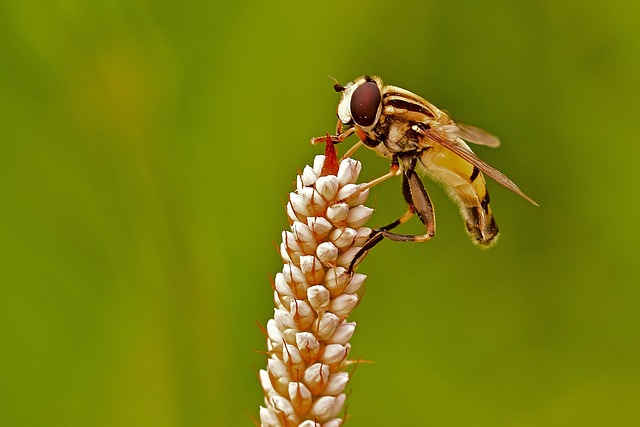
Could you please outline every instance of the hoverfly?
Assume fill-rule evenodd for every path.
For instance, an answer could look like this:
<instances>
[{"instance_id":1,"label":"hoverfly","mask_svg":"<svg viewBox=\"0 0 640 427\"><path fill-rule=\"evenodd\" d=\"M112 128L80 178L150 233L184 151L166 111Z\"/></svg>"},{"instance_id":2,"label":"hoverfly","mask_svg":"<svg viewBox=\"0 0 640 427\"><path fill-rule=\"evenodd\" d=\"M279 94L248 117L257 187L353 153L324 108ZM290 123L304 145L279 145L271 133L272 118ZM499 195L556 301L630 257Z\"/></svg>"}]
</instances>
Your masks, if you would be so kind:
<instances>
[{"instance_id":1,"label":"hoverfly","mask_svg":"<svg viewBox=\"0 0 640 427\"><path fill-rule=\"evenodd\" d=\"M408 206L407 213L392 223L373 231L363 250L368 250L384 238L396 241L427 241L435 235L435 219L433 206L416 169L444 185L452 199L459 205L468 232L474 242L481 246L488 247L495 243L499 231L489 205L490 199L485 180L485 174L538 207L536 202L524 193L506 176L477 157L465 141L495 148L501 144L497 137L477 127L455 122L446 113L416 94L395 86L384 85L379 77L362 76L343 86L336 82L334 89L342 94L337 110L338 123L335 135L329 136L335 144L354 134L361 140L349 151L349 155L362 144L391 160L391 172L383 178L401 174L403 194ZM390 230L411 218L415 212L427 230L423 235L398 234ZM322 141L325 137L313 138L313 144Z\"/></svg>"}]
</instances>

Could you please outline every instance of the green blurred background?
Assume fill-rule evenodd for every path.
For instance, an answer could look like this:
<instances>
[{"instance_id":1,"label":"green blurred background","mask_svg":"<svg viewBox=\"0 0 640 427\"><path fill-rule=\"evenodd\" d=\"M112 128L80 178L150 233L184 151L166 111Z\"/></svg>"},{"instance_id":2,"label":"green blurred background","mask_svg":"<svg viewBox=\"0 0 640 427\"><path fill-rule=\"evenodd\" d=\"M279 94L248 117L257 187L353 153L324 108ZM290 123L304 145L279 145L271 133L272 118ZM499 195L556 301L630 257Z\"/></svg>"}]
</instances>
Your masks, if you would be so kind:
<instances>
[{"instance_id":1,"label":"green blurred background","mask_svg":"<svg viewBox=\"0 0 640 427\"><path fill-rule=\"evenodd\" d=\"M257 326L273 314L269 279L282 267L274 247L286 222L282 204L297 172L323 150L307 141L334 128L336 100L328 74L344 82L367 72L420 94L463 121L491 130L504 141L500 149L477 148L479 155L509 175L542 206L538 209L491 182L492 207L502 231L500 244L486 252L469 243L456 208L436 184L426 182L438 213L438 237L426 245L383 242L360 267L368 276L366 297L353 316L359 323L351 355L376 362L358 367L350 387L348 425L513 426L640 426L640 319L638 201L640 65L640 2L545 1L270 2L72 1L4 1L0 3L0 266L0 425L10 426L249 426L263 398L256 374L264 365L265 339ZM405 211L397 179L371 191L376 211L371 225L384 224ZM386 172L388 162L362 149L356 156L364 161L363 180ZM413 220L404 231L421 230Z\"/></svg>"}]
</instances>

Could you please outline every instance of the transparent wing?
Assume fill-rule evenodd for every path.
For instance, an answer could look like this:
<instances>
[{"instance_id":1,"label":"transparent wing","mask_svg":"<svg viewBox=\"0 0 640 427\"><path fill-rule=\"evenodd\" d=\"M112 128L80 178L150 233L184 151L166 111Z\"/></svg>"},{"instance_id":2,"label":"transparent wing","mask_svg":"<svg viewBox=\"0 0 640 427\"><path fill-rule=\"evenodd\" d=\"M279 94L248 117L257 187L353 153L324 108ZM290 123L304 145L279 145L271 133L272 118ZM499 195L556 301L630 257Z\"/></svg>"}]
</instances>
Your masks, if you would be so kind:
<instances>
[{"instance_id":1,"label":"transparent wing","mask_svg":"<svg viewBox=\"0 0 640 427\"><path fill-rule=\"evenodd\" d=\"M459 136L464 140L472 143L486 146L494 148L500 146L500 142L499 138L492 134L482 129L475 126L456 122L456 126L458 127L459 131Z\"/></svg>"},{"instance_id":2,"label":"transparent wing","mask_svg":"<svg viewBox=\"0 0 640 427\"><path fill-rule=\"evenodd\" d=\"M495 180L497 182L520 196L534 205L539 207L539 204L520 190L518 186L505 175L479 158L464 145L461 140L459 143L456 139L451 139L441 134L437 130L429 129L421 132L427 137L433 140L480 169L484 173Z\"/></svg>"}]
</instances>

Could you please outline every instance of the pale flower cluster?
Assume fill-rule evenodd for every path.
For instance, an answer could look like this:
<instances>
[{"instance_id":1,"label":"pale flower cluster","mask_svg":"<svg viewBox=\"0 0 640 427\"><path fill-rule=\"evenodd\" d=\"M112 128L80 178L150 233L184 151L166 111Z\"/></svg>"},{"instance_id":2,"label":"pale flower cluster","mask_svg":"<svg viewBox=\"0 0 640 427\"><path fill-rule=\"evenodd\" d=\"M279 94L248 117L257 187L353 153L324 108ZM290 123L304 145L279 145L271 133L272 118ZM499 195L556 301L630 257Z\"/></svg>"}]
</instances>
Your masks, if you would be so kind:
<instances>
[{"instance_id":1,"label":"pale flower cluster","mask_svg":"<svg viewBox=\"0 0 640 427\"><path fill-rule=\"evenodd\" d=\"M263 427L290 426L313 427L340 427L343 421L342 413L346 397L345 390L350 376L345 370L349 363L350 340L357 324L346 320L359 301L359 292L367 276L348 271L350 264L369 237L371 229L363 227L374 210L364 205L369 190L356 183L361 167L361 163L349 158L341 160L336 173L321 176L326 156L316 156L313 167L307 165L297 179L296 191L289 194L287 213L290 220L290 231L283 231L280 251L284 264L282 271L276 275L274 282L275 315L267 322L268 368L260 371L260 379L265 396L265 406L260 408L260 422Z\"/></svg>"}]
</instances>

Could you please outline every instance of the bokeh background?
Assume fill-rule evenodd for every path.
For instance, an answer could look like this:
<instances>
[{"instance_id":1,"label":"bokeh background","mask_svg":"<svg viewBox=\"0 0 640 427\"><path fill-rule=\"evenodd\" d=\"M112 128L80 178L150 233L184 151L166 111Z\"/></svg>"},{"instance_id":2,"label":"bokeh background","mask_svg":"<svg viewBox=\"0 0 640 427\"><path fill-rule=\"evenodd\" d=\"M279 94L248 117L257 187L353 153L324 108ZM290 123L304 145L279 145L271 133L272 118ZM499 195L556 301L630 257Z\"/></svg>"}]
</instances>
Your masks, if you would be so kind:
<instances>
[{"instance_id":1,"label":"bokeh background","mask_svg":"<svg viewBox=\"0 0 640 427\"><path fill-rule=\"evenodd\" d=\"M639 134L640 64L640 3L632 1L509 1L209 2L69 0L44 2L2 1L0 10L0 425L12 426L250 426L263 399L256 372L265 365L265 340L258 326L273 314L269 278L282 268L274 245L287 223L282 205L298 171L322 150L307 141L334 128L336 100L328 74L344 82L366 72L421 94L460 120L491 130L503 140L501 149L477 148L479 155L509 175L542 206L538 209L491 182L492 205L503 234L498 246L484 252L470 243L456 209L436 183L426 183L437 209L438 237L427 244L381 243L360 267L369 276L366 295L353 317L359 323L351 355L376 362L358 367L350 387L348 425L513 426L640 426ZM376 211L371 225L385 224L405 210L396 179L371 191ZM386 172L388 162L362 149L357 155L364 163L363 180ZM403 230L419 232L419 224L411 221Z\"/></svg>"}]
</instances>

